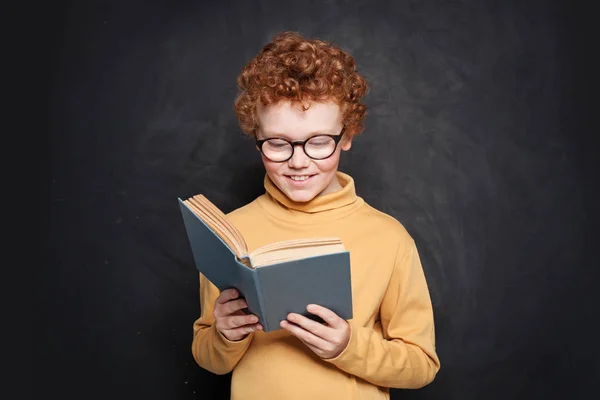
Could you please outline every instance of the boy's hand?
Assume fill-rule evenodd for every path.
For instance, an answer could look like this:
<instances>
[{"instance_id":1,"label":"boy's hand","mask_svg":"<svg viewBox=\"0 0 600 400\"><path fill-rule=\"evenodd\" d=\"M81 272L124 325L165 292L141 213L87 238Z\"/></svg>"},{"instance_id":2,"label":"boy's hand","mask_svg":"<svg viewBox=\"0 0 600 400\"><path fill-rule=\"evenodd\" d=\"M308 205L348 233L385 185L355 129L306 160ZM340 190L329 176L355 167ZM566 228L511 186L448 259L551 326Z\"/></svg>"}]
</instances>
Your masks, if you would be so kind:
<instances>
[{"instance_id":1,"label":"boy's hand","mask_svg":"<svg viewBox=\"0 0 600 400\"><path fill-rule=\"evenodd\" d=\"M218 331L222 333L225 337L231 341L237 341L242 339L250 333L257 330L261 330L262 326L258 323L258 317L252 314L246 314L241 310L247 307L247 303L243 298L239 298L239 292L234 289L225 289L219 296L215 302L213 314L215 321L215 325Z\"/></svg>"},{"instance_id":2,"label":"boy's hand","mask_svg":"<svg viewBox=\"0 0 600 400\"><path fill-rule=\"evenodd\" d=\"M351 329L347 322L332 311L324 307L316 305L310 305L306 307L309 312L320 317L326 324L319 323L301 315L294 313L290 313L287 320L281 321L280 326L288 331L299 339L316 354L324 359L336 358L346 347L350 338Z\"/></svg>"}]
</instances>

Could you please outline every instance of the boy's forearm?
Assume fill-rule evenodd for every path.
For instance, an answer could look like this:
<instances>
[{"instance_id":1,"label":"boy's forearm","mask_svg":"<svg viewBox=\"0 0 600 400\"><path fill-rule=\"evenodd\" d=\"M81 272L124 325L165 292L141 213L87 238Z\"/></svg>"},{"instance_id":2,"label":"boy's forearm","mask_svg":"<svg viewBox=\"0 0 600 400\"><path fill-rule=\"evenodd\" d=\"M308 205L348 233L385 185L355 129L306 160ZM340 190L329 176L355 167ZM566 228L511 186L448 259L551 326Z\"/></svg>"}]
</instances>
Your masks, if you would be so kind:
<instances>
[{"instance_id":1,"label":"boy's forearm","mask_svg":"<svg viewBox=\"0 0 600 400\"><path fill-rule=\"evenodd\" d=\"M353 325L351 321L352 332L350 340L345 350L336 358L326 360L346 372L379 386L391 388L400 388L413 389L422 387L432 382L440 367L439 361L433 348L434 344L422 345L425 349L416 344L404 342L400 339L388 340L384 339L374 329Z\"/></svg>"},{"instance_id":2,"label":"boy's forearm","mask_svg":"<svg viewBox=\"0 0 600 400\"><path fill-rule=\"evenodd\" d=\"M226 374L232 371L244 354L252 341L253 334L248 335L247 337L239 341L230 341L217 331L214 325L203 325L197 321L194 327L194 336L192 344L192 353L199 366L209 371L219 375Z\"/></svg>"}]
</instances>

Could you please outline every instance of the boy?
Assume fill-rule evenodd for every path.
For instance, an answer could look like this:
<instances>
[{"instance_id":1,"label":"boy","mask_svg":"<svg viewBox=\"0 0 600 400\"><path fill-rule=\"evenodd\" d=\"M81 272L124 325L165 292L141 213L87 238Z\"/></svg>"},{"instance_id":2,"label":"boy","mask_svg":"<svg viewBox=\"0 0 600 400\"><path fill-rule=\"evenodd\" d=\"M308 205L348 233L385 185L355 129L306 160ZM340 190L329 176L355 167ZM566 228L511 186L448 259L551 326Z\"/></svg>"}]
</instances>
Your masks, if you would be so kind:
<instances>
[{"instance_id":1,"label":"boy","mask_svg":"<svg viewBox=\"0 0 600 400\"><path fill-rule=\"evenodd\" d=\"M307 305L307 311L321 317L325 324L291 313L278 331L263 333L256 317L241 312L247 305L235 289L220 291L200 274L201 316L194 324L193 355L200 366L219 375L232 372L231 399L298 399L389 399L389 388L419 388L431 382L441 366L435 350L433 311L427 285L414 241L398 221L372 208L356 195L353 178L337 170L341 152L350 149L353 137L362 131L366 108L360 101L366 91L365 81L356 71L354 58L333 45L319 40L310 40L289 31L275 36L243 70L237 81L241 91L235 102L236 114L243 130L254 137L266 171L264 182L266 194L227 215L247 239L249 250L280 240L321 236L338 236L350 252L352 281L353 319L346 321L320 305Z\"/></svg>"}]
</instances>

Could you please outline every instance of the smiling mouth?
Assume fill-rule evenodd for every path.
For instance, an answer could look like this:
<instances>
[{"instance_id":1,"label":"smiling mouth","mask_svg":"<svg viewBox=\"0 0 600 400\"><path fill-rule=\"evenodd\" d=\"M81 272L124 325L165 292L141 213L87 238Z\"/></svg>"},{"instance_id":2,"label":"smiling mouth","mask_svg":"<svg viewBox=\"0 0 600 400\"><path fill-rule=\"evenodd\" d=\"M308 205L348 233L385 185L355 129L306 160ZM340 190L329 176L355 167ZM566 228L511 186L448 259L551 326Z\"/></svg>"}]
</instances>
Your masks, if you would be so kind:
<instances>
[{"instance_id":1,"label":"smiling mouth","mask_svg":"<svg viewBox=\"0 0 600 400\"><path fill-rule=\"evenodd\" d=\"M287 177L293 181L298 182L302 182L307 180L314 176L315 175L287 175Z\"/></svg>"}]
</instances>

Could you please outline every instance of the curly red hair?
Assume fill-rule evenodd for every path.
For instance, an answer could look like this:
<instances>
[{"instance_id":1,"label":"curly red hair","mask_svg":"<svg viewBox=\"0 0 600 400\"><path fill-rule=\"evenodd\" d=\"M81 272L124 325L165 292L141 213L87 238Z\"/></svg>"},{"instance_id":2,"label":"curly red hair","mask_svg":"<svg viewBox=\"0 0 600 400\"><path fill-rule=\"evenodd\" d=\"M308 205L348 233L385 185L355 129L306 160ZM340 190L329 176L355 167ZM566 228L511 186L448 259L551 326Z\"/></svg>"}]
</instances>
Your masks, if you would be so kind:
<instances>
[{"instance_id":1,"label":"curly red hair","mask_svg":"<svg viewBox=\"0 0 600 400\"><path fill-rule=\"evenodd\" d=\"M243 69L237 80L240 91L235 100L235 112L242 130L248 134L254 134L258 127L257 110L259 103L265 106L285 101L303 104L310 101L333 101L340 105L342 113L342 122L345 127L345 135L354 136L362 132L364 128L363 123L367 109L360 101L367 91L365 79L358 74L353 57L333 44L317 39L308 39L295 32L282 32L274 36L272 42L264 46L258 55L249 62Z\"/></svg>"}]
</instances>

